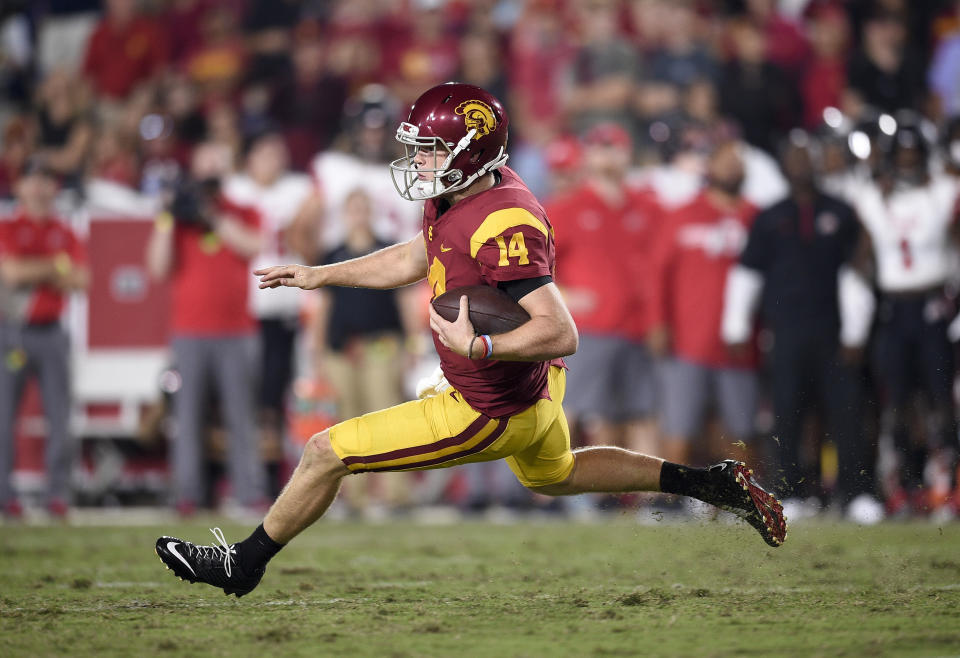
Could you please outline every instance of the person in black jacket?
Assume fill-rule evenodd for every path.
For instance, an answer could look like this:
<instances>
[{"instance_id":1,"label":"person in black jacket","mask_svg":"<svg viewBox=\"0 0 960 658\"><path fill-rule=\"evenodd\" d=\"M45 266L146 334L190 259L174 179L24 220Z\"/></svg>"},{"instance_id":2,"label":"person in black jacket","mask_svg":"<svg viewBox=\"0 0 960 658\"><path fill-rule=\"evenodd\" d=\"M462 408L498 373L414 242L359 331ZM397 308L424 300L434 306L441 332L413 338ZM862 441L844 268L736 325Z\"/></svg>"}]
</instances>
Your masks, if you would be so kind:
<instances>
[{"instance_id":1,"label":"person in black jacket","mask_svg":"<svg viewBox=\"0 0 960 658\"><path fill-rule=\"evenodd\" d=\"M797 130L781 151L781 167L790 185L790 195L757 215L738 266L731 272L727 283L723 331L725 341L734 349L744 349L752 330L751 310L759 300L763 325L773 334L773 347L768 356L774 416L774 430L783 477L790 496L799 499L820 494L817 467L801 457L801 437L807 412L815 404L824 414L826 437L837 446L840 469L834 498L844 505L860 494L871 494L872 486L860 425L860 381L856 369L869 328L872 295L863 280L846 266L853 258L859 241L860 225L851 206L820 191L815 183L810 137ZM860 313L851 308L860 303Z\"/></svg>"}]
</instances>

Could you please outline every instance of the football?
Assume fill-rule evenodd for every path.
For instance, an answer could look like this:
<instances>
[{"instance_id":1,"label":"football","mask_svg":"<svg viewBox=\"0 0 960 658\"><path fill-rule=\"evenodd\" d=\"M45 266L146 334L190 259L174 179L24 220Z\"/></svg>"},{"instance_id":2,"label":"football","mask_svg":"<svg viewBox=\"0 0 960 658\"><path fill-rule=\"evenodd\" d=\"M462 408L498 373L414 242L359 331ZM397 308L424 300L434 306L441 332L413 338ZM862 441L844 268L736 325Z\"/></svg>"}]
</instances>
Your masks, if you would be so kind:
<instances>
[{"instance_id":1,"label":"football","mask_svg":"<svg viewBox=\"0 0 960 658\"><path fill-rule=\"evenodd\" d=\"M530 317L524 308L505 292L497 288L488 286L468 286L450 290L431 301L434 308L445 320L452 322L459 316L460 296L467 295L469 302L469 317L476 331L481 334L497 334L509 331L528 321Z\"/></svg>"}]
</instances>

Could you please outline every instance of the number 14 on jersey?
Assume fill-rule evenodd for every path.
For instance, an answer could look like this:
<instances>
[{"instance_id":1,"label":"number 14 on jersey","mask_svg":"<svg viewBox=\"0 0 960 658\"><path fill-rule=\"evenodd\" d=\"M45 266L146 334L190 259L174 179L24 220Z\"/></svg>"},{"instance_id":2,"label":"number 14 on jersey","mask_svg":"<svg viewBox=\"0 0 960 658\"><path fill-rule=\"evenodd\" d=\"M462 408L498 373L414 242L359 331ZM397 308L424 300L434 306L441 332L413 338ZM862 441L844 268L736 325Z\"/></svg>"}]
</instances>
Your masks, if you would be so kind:
<instances>
[{"instance_id":1,"label":"number 14 on jersey","mask_svg":"<svg viewBox=\"0 0 960 658\"><path fill-rule=\"evenodd\" d=\"M510 238L509 245L503 235L499 235L495 237L499 250L499 256L498 266L510 266L509 258L518 258L518 265L529 265L528 252L524 242L524 235L520 232L516 232Z\"/></svg>"}]
</instances>

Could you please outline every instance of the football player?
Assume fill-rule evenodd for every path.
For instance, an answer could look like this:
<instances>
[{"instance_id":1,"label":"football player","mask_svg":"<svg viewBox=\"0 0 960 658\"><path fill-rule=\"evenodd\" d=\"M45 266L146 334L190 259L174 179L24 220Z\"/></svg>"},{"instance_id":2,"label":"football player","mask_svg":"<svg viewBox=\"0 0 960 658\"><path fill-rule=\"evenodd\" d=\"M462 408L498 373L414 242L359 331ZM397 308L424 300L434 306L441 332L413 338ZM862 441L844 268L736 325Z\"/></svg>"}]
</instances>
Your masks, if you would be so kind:
<instances>
[{"instance_id":1,"label":"football player","mask_svg":"<svg viewBox=\"0 0 960 658\"><path fill-rule=\"evenodd\" d=\"M269 560L299 533L318 520L333 500L344 477L363 472L437 468L504 458L521 482L536 492L554 496L593 492L661 491L691 496L733 512L748 521L772 547L783 543L787 529L780 502L758 485L743 462L728 460L706 469L691 468L615 447L592 447L572 452L562 406L565 384L563 357L577 351L578 332L554 282L554 234L545 212L517 175L506 166L508 118L500 102L482 88L451 82L430 89L417 100L396 133L407 154L390 165L399 194L407 200L426 200L421 233L411 240L356 259L321 267L282 265L257 270L263 288L345 286L396 288L427 278L435 296L461 286L486 285L502 288L528 312L530 320L513 330L495 335L477 335L469 320L467 297L461 298L458 319L449 323L431 308L430 324L446 380L432 387L433 395L340 423L310 438L295 472L261 524L246 540L232 544L215 528L216 545L199 545L171 537L158 538L155 549L164 563L182 579L207 583L240 597L257 587Z\"/></svg>"},{"instance_id":2,"label":"football player","mask_svg":"<svg viewBox=\"0 0 960 658\"><path fill-rule=\"evenodd\" d=\"M869 179L851 181L844 190L865 228L865 256L872 257L879 296L873 361L884 396L884 433L892 437L899 455L900 478L884 478L889 514L908 514L910 503L917 509L929 508L937 515L950 517L949 486L935 486L924 492L925 472L952 471L956 452L956 419L953 400L954 354L946 332L954 312L944 288L954 269L952 255L958 243L957 204L960 199L960 182L952 171L939 172L930 167L931 128L918 114L904 110L889 125L894 129L878 138L875 175ZM909 406L918 383L929 405L924 441L918 441L910 421Z\"/></svg>"}]
</instances>

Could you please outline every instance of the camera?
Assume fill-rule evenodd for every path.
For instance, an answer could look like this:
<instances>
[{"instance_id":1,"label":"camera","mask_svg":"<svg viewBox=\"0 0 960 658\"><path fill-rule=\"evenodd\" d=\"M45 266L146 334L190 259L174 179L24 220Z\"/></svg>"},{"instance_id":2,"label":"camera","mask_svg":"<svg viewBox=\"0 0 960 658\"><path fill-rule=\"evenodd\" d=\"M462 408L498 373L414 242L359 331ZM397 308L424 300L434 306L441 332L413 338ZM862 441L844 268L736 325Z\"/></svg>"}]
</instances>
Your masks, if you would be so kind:
<instances>
[{"instance_id":1,"label":"camera","mask_svg":"<svg viewBox=\"0 0 960 658\"><path fill-rule=\"evenodd\" d=\"M215 209L215 201L220 192L221 182L219 178L210 178L199 180L184 178L179 181L175 187L173 196L168 209L177 223L187 226L194 226L208 229L212 226Z\"/></svg>"}]
</instances>

